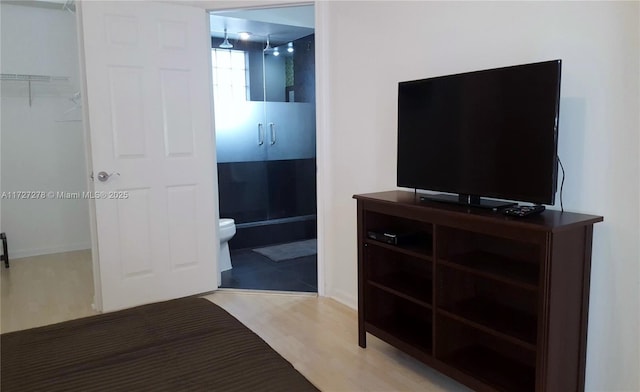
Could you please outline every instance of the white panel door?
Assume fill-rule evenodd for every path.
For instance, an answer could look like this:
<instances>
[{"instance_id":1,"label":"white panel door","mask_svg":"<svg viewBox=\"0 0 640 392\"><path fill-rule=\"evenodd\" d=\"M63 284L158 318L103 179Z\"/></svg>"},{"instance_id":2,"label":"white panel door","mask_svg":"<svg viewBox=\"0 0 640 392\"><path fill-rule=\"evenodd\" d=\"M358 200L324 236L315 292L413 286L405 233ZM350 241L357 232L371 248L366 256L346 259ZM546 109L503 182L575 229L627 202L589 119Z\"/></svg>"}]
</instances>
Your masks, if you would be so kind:
<instances>
[{"instance_id":1,"label":"white panel door","mask_svg":"<svg viewBox=\"0 0 640 392\"><path fill-rule=\"evenodd\" d=\"M95 191L103 197L95 200L98 242L99 278L103 310L107 311L210 291L217 288L216 264L218 251L214 163L212 133L210 51L208 36L208 16L204 10L192 7L151 2L81 2L81 13L91 149ZM113 175L103 182L96 177L101 170Z\"/></svg>"}]
</instances>

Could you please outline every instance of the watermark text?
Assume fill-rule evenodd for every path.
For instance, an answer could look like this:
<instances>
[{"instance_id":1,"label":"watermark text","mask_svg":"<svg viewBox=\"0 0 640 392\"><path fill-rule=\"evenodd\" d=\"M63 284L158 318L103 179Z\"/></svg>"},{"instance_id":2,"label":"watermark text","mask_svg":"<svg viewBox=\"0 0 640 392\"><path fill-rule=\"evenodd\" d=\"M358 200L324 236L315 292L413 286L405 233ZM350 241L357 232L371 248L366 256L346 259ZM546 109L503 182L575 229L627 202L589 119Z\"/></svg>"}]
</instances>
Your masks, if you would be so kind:
<instances>
[{"instance_id":1,"label":"watermark text","mask_svg":"<svg viewBox=\"0 0 640 392\"><path fill-rule=\"evenodd\" d=\"M63 200L86 199L93 199L97 200L104 199L128 199L129 195L128 191L105 191L97 192L89 191L77 192L55 191L9 191L9 192L0 192L0 198L4 200L38 200L43 199Z\"/></svg>"}]
</instances>

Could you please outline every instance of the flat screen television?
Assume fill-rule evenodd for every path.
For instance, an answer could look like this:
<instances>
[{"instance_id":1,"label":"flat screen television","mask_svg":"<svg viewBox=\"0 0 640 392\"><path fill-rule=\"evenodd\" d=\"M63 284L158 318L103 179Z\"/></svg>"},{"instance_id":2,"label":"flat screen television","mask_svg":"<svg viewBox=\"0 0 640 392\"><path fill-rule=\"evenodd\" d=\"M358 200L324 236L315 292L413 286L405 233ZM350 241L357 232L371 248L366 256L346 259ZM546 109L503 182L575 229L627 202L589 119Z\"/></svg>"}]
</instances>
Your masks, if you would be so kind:
<instances>
[{"instance_id":1,"label":"flat screen television","mask_svg":"<svg viewBox=\"0 0 640 392\"><path fill-rule=\"evenodd\" d=\"M398 109L397 186L450 193L447 195L424 195L430 199L467 204L494 209L515 203L481 199L485 197L552 205L555 199L557 176L557 151L561 60L549 61L401 82L398 88Z\"/></svg>"}]
</instances>

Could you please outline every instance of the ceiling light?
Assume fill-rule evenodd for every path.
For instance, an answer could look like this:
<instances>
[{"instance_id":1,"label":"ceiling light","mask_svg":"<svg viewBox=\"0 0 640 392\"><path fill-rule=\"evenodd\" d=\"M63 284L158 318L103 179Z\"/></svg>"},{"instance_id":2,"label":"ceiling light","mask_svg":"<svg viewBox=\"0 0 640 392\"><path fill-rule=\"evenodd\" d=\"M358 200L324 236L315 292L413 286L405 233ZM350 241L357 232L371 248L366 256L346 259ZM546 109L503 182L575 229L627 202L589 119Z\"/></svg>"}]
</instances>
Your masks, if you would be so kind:
<instances>
[{"instance_id":1,"label":"ceiling light","mask_svg":"<svg viewBox=\"0 0 640 392\"><path fill-rule=\"evenodd\" d=\"M275 56L279 56L280 52L279 54L279 50L277 46L276 48L275 46L273 54Z\"/></svg>"},{"instance_id":2,"label":"ceiling light","mask_svg":"<svg viewBox=\"0 0 640 392\"><path fill-rule=\"evenodd\" d=\"M292 41L291 43L290 41L287 45L287 52L292 53L294 50Z\"/></svg>"},{"instance_id":3,"label":"ceiling light","mask_svg":"<svg viewBox=\"0 0 640 392\"><path fill-rule=\"evenodd\" d=\"M240 39L243 40L248 40L250 38L251 34L252 33L246 32L240 32L239 35Z\"/></svg>"},{"instance_id":4,"label":"ceiling light","mask_svg":"<svg viewBox=\"0 0 640 392\"><path fill-rule=\"evenodd\" d=\"M218 46L221 48L228 49L233 48L233 45L228 41L227 30L225 27L224 34L224 41Z\"/></svg>"}]
</instances>

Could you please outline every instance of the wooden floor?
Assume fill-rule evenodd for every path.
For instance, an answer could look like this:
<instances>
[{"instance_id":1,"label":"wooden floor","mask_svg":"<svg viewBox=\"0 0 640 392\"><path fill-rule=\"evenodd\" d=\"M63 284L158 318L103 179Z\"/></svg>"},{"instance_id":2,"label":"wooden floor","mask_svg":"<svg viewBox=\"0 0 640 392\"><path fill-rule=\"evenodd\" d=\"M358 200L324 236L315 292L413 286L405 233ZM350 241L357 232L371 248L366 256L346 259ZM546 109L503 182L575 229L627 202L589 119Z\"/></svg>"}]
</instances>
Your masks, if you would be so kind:
<instances>
[{"instance_id":1,"label":"wooden floor","mask_svg":"<svg viewBox=\"0 0 640 392\"><path fill-rule=\"evenodd\" d=\"M436 372L371 335L367 335L367 349L360 348L357 343L357 312L329 298L282 294L262 294L219 291L205 297L224 308L259 335L308 379L322 391L468 391L464 386Z\"/></svg>"},{"instance_id":2,"label":"wooden floor","mask_svg":"<svg viewBox=\"0 0 640 392\"><path fill-rule=\"evenodd\" d=\"M86 250L72 252L52 254L11 260L10 268L1 267L0 278L0 333L8 332L45 325L96 314L91 305L93 300L93 285L91 252Z\"/></svg>"},{"instance_id":3,"label":"wooden floor","mask_svg":"<svg viewBox=\"0 0 640 392\"><path fill-rule=\"evenodd\" d=\"M260 336L322 391L468 391L465 387L418 362L376 338L368 335L366 350L357 345L357 312L331 299L307 295L218 291L205 297L228 311ZM93 292L90 252L81 251L14 260L10 269L1 269L1 308L0 331L6 332L45 325L95 314L91 307Z\"/></svg>"}]
</instances>

